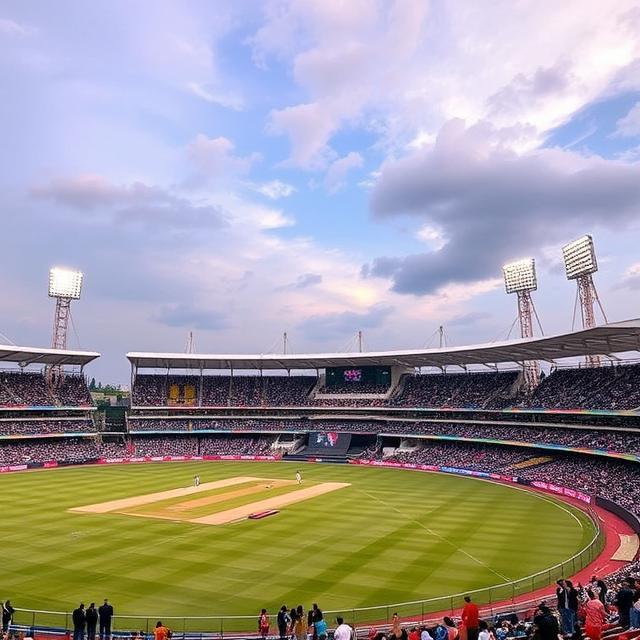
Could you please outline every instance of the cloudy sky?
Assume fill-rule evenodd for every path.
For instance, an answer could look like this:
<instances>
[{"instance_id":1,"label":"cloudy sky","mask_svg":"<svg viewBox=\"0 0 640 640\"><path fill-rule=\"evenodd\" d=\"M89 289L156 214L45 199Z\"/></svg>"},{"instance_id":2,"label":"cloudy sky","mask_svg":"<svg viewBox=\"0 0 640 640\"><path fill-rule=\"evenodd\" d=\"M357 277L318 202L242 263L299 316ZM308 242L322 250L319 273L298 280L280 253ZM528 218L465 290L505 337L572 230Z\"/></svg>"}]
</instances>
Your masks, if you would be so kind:
<instances>
[{"instance_id":1,"label":"cloudy sky","mask_svg":"<svg viewBox=\"0 0 640 640\"><path fill-rule=\"evenodd\" d=\"M594 235L601 268L595 279L609 319L640 317L640 4L639 0L493 1L422 0L172 1L3 1L0 7L0 210L3 243L0 260L1 341L46 346L50 340L53 303L46 296L47 270L54 263L85 271L84 299L75 304L70 346L97 350L105 355L90 373L106 381L127 381L127 350L184 351L188 332L193 330L197 351L268 353L281 349L281 332L288 331L292 351L353 350L355 332L363 330L366 350L426 346L441 323L452 345L505 339L515 316L515 300L504 293L500 278L504 261L535 255L540 283L535 298L545 334L571 329L575 287L563 278L559 247L585 232Z\"/></svg>"}]
</instances>

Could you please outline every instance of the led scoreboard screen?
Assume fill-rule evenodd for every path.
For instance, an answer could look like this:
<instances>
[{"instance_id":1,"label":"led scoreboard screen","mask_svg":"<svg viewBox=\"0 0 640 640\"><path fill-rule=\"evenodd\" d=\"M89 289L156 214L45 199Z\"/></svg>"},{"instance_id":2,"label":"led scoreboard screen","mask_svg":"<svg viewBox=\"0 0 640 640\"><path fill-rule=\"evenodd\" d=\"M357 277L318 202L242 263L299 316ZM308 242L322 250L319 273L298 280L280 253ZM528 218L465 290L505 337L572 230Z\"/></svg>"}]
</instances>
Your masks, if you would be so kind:
<instances>
[{"instance_id":1,"label":"led scoreboard screen","mask_svg":"<svg viewBox=\"0 0 640 640\"><path fill-rule=\"evenodd\" d=\"M329 388L336 386L353 385L354 389L360 385L379 385L390 386L391 372L390 367L364 366L366 367L330 367L326 369L326 386Z\"/></svg>"}]
</instances>

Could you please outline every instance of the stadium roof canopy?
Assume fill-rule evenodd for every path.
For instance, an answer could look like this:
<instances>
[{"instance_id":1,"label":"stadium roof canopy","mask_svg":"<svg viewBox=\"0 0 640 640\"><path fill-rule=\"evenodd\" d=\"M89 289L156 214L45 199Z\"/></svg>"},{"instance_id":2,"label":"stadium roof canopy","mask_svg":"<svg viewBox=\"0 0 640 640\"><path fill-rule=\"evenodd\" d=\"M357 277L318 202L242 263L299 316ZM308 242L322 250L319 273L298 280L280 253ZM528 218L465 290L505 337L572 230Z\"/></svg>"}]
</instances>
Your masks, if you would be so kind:
<instances>
[{"instance_id":1,"label":"stadium roof canopy","mask_svg":"<svg viewBox=\"0 0 640 640\"><path fill-rule=\"evenodd\" d=\"M100 353L92 352L50 349L46 348L23 347L11 345L0 345L0 363L5 362L19 363L24 365L33 364L56 365L78 365L83 366L100 357Z\"/></svg>"},{"instance_id":2,"label":"stadium roof canopy","mask_svg":"<svg viewBox=\"0 0 640 640\"><path fill-rule=\"evenodd\" d=\"M258 369L269 370L314 369L345 366L389 366L424 367L461 366L521 362L529 360L540 360L553 361L564 358L577 357L593 354L614 354L640 350L640 318L596 327L560 335L448 348L355 353L277 354L232 355L218 354L154 353L132 352L126 355L132 365L138 368L171 369Z\"/></svg>"}]
</instances>

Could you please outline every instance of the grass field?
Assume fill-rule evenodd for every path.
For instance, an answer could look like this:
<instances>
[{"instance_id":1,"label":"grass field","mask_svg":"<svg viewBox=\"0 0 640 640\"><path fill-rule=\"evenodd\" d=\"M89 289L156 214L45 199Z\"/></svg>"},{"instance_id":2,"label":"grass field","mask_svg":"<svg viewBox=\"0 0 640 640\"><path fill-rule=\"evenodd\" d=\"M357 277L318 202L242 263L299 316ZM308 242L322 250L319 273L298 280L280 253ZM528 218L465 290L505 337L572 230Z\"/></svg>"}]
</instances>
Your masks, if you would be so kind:
<instances>
[{"instance_id":1,"label":"grass field","mask_svg":"<svg viewBox=\"0 0 640 640\"><path fill-rule=\"evenodd\" d=\"M281 604L306 606L318 601L324 609L341 609L416 600L485 587L532 574L571 556L593 539L593 526L585 514L556 500L509 487L461 477L379 468L326 465L303 465L305 487L334 481L351 485L282 508L280 513L267 519L212 526L182 521L186 510L199 516L263 499L261 480L236 484L226 500L220 488L137 508L136 516L120 513L75 513L71 508L190 486L196 472L207 483L235 477L292 480L297 468L288 463L214 462L173 463L76 467L0 476L0 511L3 517L0 599L10 598L16 607L70 611L79 601L100 603L105 596L113 602L117 614L145 614L154 617L238 614L254 616L262 605L274 612ZM176 521L142 516L159 508L175 510ZM285 494L299 487L274 484L270 491ZM129 626L145 626L140 621L129 621Z\"/></svg>"}]
</instances>

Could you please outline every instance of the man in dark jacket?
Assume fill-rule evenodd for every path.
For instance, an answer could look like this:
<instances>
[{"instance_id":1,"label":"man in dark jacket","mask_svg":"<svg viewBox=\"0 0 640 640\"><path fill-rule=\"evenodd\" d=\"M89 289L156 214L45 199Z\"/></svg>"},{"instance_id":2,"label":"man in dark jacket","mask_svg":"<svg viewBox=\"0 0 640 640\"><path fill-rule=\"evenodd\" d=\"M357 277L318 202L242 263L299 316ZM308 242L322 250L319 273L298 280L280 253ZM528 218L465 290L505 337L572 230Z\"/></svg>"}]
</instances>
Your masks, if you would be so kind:
<instances>
[{"instance_id":1,"label":"man in dark jacket","mask_svg":"<svg viewBox=\"0 0 640 640\"><path fill-rule=\"evenodd\" d=\"M279 636L281 640L285 640L287 637L287 633L290 619L287 612L287 607L283 604L280 610L277 615L277 624L279 632Z\"/></svg>"},{"instance_id":2,"label":"man in dark jacket","mask_svg":"<svg viewBox=\"0 0 640 640\"><path fill-rule=\"evenodd\" d=\"M309 626L313 626L313 640L317 640L318 636L316 627L315 623L323 619L323 614L321 610L316 603L313 603L312 608L308 613Z\"/></svg>"},{"instance_id":3,"label":"man in dark jacket","mask_svg":"<svg viewBox=\"0 0 640 640\"><path fill-rule=\"evenodd\" d=\"M86 612L87 636L87 640L95 640L97 623L98 623L98 612L95 606L95 603L92 602Z\"/></svg>"},{"instance_id":4,"label":"man in dark jacket","mask_svg":"<svg viewBox=\"0 0 640 640\"><path fill-rule=\"evenodd\" d=\"M640 577L635 577L635 587L633 601L633 605L630 611L630 627L636 629L640 629Z\"/></svg>"},{"instance_id":5,"label":"man in dark jacket","mask_svg":"<svg viewBox=\"0 0 640 640\"><path fill-rule=\"evenodd\" d=\"M7 602L2 603L2 631L7 632L12 622L15 610L12 606L10 600L5 601Z\"/></svg>"},{"instance_id":6,"label":"man in dark jacket","mask_svg":"<svg viewBox=\"0 0 640 640\"><path fill-rule=\"evenodd\" d=\"M86 620L86 616L84 607L84 603L80 603L79 607L73 611L72 615L72 619L74 628L73 640L84 640L84 636Z\"/></svg>"},{"instance_id":7,"label":"man in dark jacket","mask_svg":"<svg viewBox=\"0 0 640 640\"><path fill-rule=\"evenodd\" d=\"M556 595L558 611L560 615L562 630L563 635L568 636L574 634L574 625L573 612L570 607L569 598L569 588L565 580L561 579L557 581Z\"/></svg>"},{"instance_id":8,"label":"man in dark jacket","mask_svg":"<svg viewBox=\"0 0 640 640\"><path fill-rule=\"evenodd\" d=\"M106 598L103 605L98 609L99 617L99 634L100 640L111 640L111 622L114 614L114 610Z\"/></svg>"},{"instance_id":9,"label":"man in dark jacket","mask_svg":"<svg viewBox=\"0 0 640 640\"><path fill-rule=\"evenodd\" d=\"M545 603L541 603L538 608L538 611L534 617L533 621L538 630L538 633L540 640L557 640L560 632L559 626L557 620Z\"/></svg>"},{"instance_id":10,"label":"man in dark jacket","mask_svg":"<svg viewBox=\"0 0 640 640\"><path fill-rule=\"evenodd\" d=\"M619 625L626 629L628 629L630 625L630 610L633 605L634 593L634 578L625 578L622 589L619 590L616 596L615 603L619 613Z\"/></svg>"},{"instance_id":11,"label":"man in dark jacket","mask_svg":"<svg viewBox=\"0 0 640 640\"><path fill-rule=\"evenodd\" d=\"M579 606L578 591L574 588L573 583L569 580L565 580L568 595L567 599L568 607L571 612L572 616L572 625L573 629L572 633L575 632L575 628L578 621L578 612Z\"/></svg>"}]
</instances>

